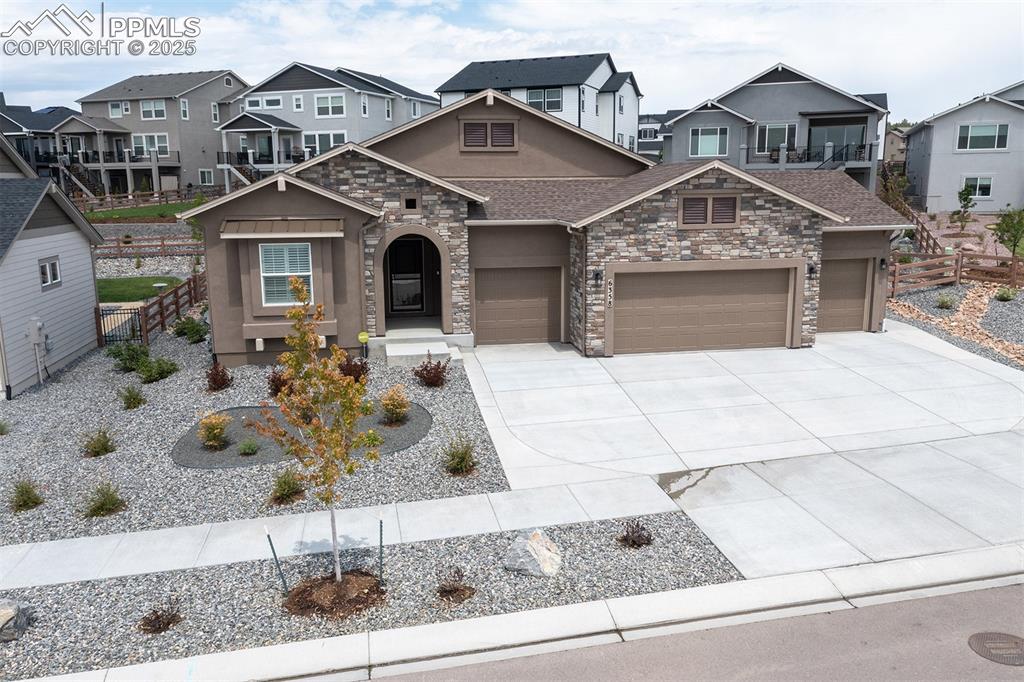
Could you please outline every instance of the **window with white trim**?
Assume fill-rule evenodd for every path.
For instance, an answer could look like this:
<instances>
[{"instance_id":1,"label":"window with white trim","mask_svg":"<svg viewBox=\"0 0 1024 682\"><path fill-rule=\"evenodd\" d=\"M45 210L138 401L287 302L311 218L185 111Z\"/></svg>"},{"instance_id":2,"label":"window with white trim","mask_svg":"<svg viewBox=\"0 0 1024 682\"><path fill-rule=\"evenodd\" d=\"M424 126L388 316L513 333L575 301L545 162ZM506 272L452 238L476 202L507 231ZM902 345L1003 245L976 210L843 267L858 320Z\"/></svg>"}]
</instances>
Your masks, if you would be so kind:
<instances>
[{"instance_id":1,"label":"window with white trim","mask_svg":"<svg viewBox=\"0 0 1024 682\"><path fill-rule=\"evenodd\" d=\"M145 156L155 150L159 156L169 156L169 139L167 133L157 133L155 134L143 134L132 135L132 139L133 153L137 156Z\"/></svg>"},{"instance_id":2,"label":"window with white trim","mask_svg":"<svg viewBox=\"0 0 1024 682\"><path fill-rule=\"evenodd\" d=\"M311 264L311 247L309 243L299 243L275 244L259 244L262 300L264 306L286 306L296 303L289 286L289 279L294 276L304 280L309 291L311 303L314 297L311 282L312 269Z\"/></svg>"},{"instance_id":3,"label":"window with white trim","mask_svg":"<svg viewBox=\"0 0 1024 682\"><path fill-rule=\"evenodd\" d=\"M415 100L410 100L410 106L411 118L415 119L421 117L421 106L419 101Z\"/></svg>"},{"instance_id":4,"label":"window with white trim","mask_svg":"<svg viewBox=\"0 0 1024 682\"><path fill-rule=\"evenodd\" d=\"M303 134L303 147L310 149L316 154L324 153L334 147L342 145L347 142L347 131L327 131L323 132L307 132Z\"/></svg>"},{"instance_id":5,"label":"window with white trim","mask_svg":"<svg viewBox=\"0 0 1024 682\"><path fill-rule=\"evenodd\" d=\"M218 103L214 102L211 102L211 118L213 123L220 123L219 108Z\"/></svg>"},{"instance_id":6,"label":"window with white trim","mask_svg":"<svg viewBox=\"0 0 1024 682\"><path fill-rule=\"evenodd\" d=\"M199 184L206 186L212 186L214 183L214 174L212 169L199 169Z\"/></svg>"},{"instance_id":7,"label":"window with white trim","mask_svg":"<svg viewBox=\"0 0 1024 682\"><path fill-rule=\"evenodd\" d=\"M623 146L624 144L624 135L621 133L617 133L616 138L616 142L619 146Z\"/></svg>"},{"instance_id":8,"label":"window with white trim","mask_svg":"<svg viewBox=\"0 0 1024 682\"><path fill-rule=\"evenodd\" d=\"M1008 124L966 124L958 126L957 150L979 150L1006 149L1008 137Z\"/></svg>"},{"instance_id":9,"label":"window with white trim","mask_svg":"<svg viewBox=\"0 0 1024 682\"><path fill-rule=\"evenodd\" d=\"M657 128L639 128L639 138L642 140L651 140L656 139L657 135Z\"/></svg>"},{"instance_id":10,"label":"window with white trim","mask_svg":"<svg viewBox=\"0 0 1024 682\"><path fill-rule=\"evenodd\" d=\"M282 99L279 95L275 97L264 97L262 103L262 109L282 109Z\"/></svg>"},{"instance_id":11,"label":"window with white trim","mask_svg":"<svg viewBox=\"0 0 1024 682\"><path fill-rule=\"evenodd\" d=\"M629 151L635 151L635 137L631 135L629 137L629 143L628 147Z\"/></svg>"},{"instance_id":12,"label":"window with white trim","mask_svg":"<svg viewBox=\"0 0 1024 682\"><path fill-rule=\"evenodd\" d=\"M618 99L618 110L619 114L623 114L624 112L624 96L619 94Z\"/></svg>"},{"instance_id":13,"label":"window with white trim","mask_svg":"<svg viewBox=\"0 0 1024 682\"><path fill-rule=\"evenodd\" d=\"M970 189L972 198L979 199L984 199L991 198L992 194L992 177L988 176L970 176L964 178L963 187Z\"/></svg>"},{"instance_id":14,"label":"window with white trim","mask_svg":"<svg viewBox=\"0 0 1024 682\"><path fill-rule=\"evenodd\" d=\"M46 290L60 284L61 280L59 257L55 256L47 258L38 261L42 290Z\"/></svg>"},{"instance_id":15,"label":"window with white trim","mask_svg":"<svg viewBox=\"0 0 1024 682\"><path fill-rule=\"evenodd\" d=\"M756 154L767 154L779 149L782 144L786 144L787 149L793 149L796 145L796 123L782 123L780 124L767 124L759 125L757 129Z\"/></svg>"},{"instance_id":16,"label":"window with white trim","mask_svg":"<svg viewBox=\"0 0 1024 682\"><path fill-rule=\"evenodd\" d=\"M230 77L225 77L224 79L224 83L225 87L233 87L233 79Z\"/></svg>"},{"instance_id":17,"label":"window with white trim","mask_svg":"<svg viewBox=\"0 0 1024 682\"><path fill-rule=\"evenodd\" d=\"M389 99L385 99L385 119L389 121L392 120L393 115L392 114L392 100L388 98Z\"/></svg>"},{"instance_id":18,"label":"window with white trim","mask_svg":"<svg viewBox=\"0 0 1024 682\"><path fill-rule=\"evenodd\" d=\"M360 97L360 109L361 117L367 118L369 115L369 108L368 95L362 94Z\"/></svg>"},{"instance_id":19,"label":"window with white trim","mask_svg":"<svg viewBox=\"0 0 1024 682\"><path fill-rule=\"evenodd\" d=\"M109 118L114 119L118 119L123 117L122 103L118 101L116 102L113 101L108 103L108 112Z\"/></svg>"},{"instance_id":20,"label":"window with white trim","mask_svg":"<svg viewBox=\"0 0 1024 682\"><path fill-rule=\"evenodd\" d=\"M246 134L241 134L239 137L239 148L241 152L246 153L248 150L248 140Z\"/></svg>"},{"instance_id":21,"label":"window with white trim","mask_svg":"<svg viewBox=\"0 0 1024 682\"><path fill-rule=\"evenodd\" d=\"M189 104L188 100L183 98L184 99L180 99L180 112L182 120L189 120Z\"/></svg>"},{"instance_id":22,"label":"window with white trim","mask_svg":"<svg viewBox=\"0 0 1024 682\"><path fill-rule=\"evenodd\" d=\"M293 112L304 112L304 95L293 95L292 100L292 106Z\"/></svg>"},{"instance_id":23,"label":"window with white trim","mask_svg":"<svg viewBox=\"0 0 1024 682\"><path fill-rule=\"evenodd\" d=\"M130 101L121 101L121 108L124 114L126 115L131 113L131 108Z\"/></svg>"},{"instance_id":24,"label":"window with white trim","mask_svg":"<svg viewBox=\"0 0 1024 682\"><path fill-rule=\"evenodd\" d=\"M245 110L257 110L262 108L262 100L258 97L253 98L247 98L245 101Z\"/></svg>"},{"instance_id":25,"label":"window with white trim","mask_svg":"<svg viewBox=\"0 0 1024 682\"><path fill-rule=\"evenodd\" d=\"M586 104L586 91L584 86L580 86L579 91L579 102L580 112L586 112L585 102Z\"/></svg>"},{"instance_id":26,"label":"window with white trim","mask_svg":"<svg viewBox=\"0 0 1024 682\"><path fill-rule=\"evenodd\" d=\"M166 119L166 113L165 102L162 100L142 100L140 103L141 118L144 120L162 120Z\"/></svg>"},{"instance_id":27,"label":"window with white trim","mask_svg":"<svg viewBox=\"0 0 1024 682\"><path fill-rule=\"evenodd\" d=\"M527 91L527 103L536 109L547 112L558 112L562 111L562 88L549 88L547 89L532 89Z\"/></svg>"},{"instance_id":28,"label":"window with white trim","mask_svg":"<svg viewBox=\"0 0 1024 682\"><path fill-rule=\"evenodd\" d=\"M332 118L343 117L346 115L345 106L345 94L337 95L317 95L315 98L315 118Z\"/></svg>"},{"instance_id":29,"label":"window with white trim","mask_svg":"<svg viewBox=\"0 0 1024 682\"><path fill-rule=\"evenodd\" d=\"M690 157L728 156L728 127L712 127L708 128L690 128Z\"/></svg>"}]
</instances>

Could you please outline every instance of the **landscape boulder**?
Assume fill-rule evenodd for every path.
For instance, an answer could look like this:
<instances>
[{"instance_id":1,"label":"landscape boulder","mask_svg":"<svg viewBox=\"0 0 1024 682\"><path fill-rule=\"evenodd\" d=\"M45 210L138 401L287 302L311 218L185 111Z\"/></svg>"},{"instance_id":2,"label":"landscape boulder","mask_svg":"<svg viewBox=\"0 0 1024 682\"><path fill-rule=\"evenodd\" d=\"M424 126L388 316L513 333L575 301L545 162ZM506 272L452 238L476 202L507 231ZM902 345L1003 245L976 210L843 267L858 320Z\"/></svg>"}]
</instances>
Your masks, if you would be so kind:
<instances>
[{"instance_id":1,"label":"landscape boulder","mask_svg":"<svg viewBox=\"0 0 1024 682\"><path fill-rule=\"evenodd\" d=\"M8 599L0 599L0 642L7 642L16 640L25 632L28 626L28 617L27 604Z\"/></svg>"},{"instance_id":2,"label":"landscape boulder","mask_svg":"<svg viewBox=\"0 0 1024 682\"><path fill-rule=\"evenodd\" d=\"M561 552L542 530L537 529L521 533L509 548L505 556L504 567L510 571L538 577L551 577L557 574L560 569L562 559Z\"/></svg>"}]
</instances>

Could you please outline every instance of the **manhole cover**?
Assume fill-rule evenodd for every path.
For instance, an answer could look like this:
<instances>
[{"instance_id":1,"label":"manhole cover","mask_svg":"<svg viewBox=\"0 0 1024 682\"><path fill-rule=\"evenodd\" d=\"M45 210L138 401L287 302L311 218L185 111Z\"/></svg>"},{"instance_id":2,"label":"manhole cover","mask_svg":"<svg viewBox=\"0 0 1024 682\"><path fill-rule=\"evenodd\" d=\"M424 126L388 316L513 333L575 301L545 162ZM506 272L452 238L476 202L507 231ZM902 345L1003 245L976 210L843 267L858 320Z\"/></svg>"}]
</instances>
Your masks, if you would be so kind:
<instances>
[{"instance_id":1,"label":"manhole cover","mask_svg":"<svg viewBox=\"0 0 1024 682\"><path fill-rule=\"evenodd\" d=\"M1024 666L1024 638L1004 633L977 633L970 636L968 643L971 649L980 656L1000 664L1016 666Z\"/></svg>"}]
</instances>

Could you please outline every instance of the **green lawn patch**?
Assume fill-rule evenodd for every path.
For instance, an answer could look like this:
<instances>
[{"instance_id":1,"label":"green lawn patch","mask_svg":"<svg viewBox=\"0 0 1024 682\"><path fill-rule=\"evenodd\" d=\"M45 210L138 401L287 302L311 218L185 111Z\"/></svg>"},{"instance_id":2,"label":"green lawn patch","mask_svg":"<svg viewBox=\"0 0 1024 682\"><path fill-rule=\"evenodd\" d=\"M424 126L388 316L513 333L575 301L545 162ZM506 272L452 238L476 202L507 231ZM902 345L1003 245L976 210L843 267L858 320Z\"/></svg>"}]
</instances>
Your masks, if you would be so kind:
<instances>
[{"instance_id":1,"label":"green lawn patch","mask_svg":"<svg viewBox=\"0 0 1024 682\"><path fill-rule=\"evenodd\" d=\"M155 296L158 290L152 285L159 282L167 283L164 292L183 282L180 278L165 276L139 276L141 277L97 279L99 301L103 303L126 302L143 300Z\"/></svg>"},{"instance_id":2,"label":"green lawn patch","mask_svg":"<svg viewBox=\"0 0 1024 682\"><path fill-rule=\"evenodd\" d=\"M166 218L168 222L176 222L175 214L179 213L197 206L201 202L194 200L186 202L144 205L136 207L129 207L106 210L93 211L85 214L91 222L120 222L128 218Z\"/></svg>"}]
</instances>

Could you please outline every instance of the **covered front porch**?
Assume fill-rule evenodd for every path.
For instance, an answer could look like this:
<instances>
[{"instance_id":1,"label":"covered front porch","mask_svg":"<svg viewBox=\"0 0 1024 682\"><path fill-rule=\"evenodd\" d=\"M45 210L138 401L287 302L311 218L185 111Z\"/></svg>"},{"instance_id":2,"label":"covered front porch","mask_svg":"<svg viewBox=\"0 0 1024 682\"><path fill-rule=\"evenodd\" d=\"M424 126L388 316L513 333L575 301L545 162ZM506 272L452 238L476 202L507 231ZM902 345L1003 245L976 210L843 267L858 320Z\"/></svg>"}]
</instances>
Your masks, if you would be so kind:
<instances>
[{"instance_id":1,"label":"covered front porch","mask_svg":"<svg viewBox=\"0 0 1024 682\"><path fill-rule=\"evenodd\" d=\"M222 150L218 154L218 168L222 170L225 189L229 191L234 177L248 184L308 158L302 146L301 128L275 116L260 113L244 112L219 127L222 141Z\"/></svg>"}]
</instances>

